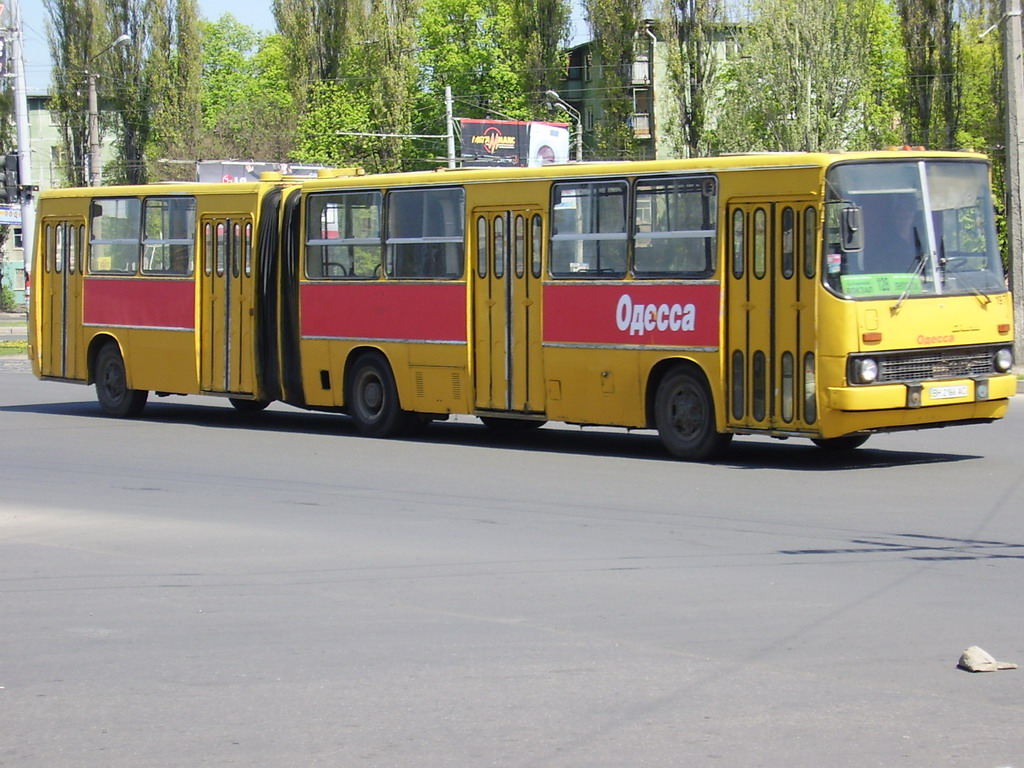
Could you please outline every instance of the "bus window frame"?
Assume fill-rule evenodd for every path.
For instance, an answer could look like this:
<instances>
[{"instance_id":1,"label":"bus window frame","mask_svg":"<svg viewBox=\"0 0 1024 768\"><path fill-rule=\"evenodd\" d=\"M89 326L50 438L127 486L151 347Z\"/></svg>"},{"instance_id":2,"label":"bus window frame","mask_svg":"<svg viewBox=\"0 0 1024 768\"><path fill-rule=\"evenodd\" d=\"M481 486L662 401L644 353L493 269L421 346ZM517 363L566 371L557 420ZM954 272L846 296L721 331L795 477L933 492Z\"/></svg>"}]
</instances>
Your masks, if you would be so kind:
<instances>
[{"instance_id":1,"label":"bus window frame","mask_svg":"<svg viewBox=\"0 0 1024 768\"><path fill-rule=\"evenodd\" d=\"M374 188L321 190L308 194L303 202L303 234L304 240L303 261L303 273L307 279L317 281L374 280L379 278L383 270L384 256L384 234L385 196L382 190ZM320 209L318 221L329 208L331 201L335 202L333 209L337 215L351 213L352 207L339 203L343 199L357 196L368 198L375 213L376 237L347 237L342 235L341 225L339 221L338 237L312 237L313 218L310 212L318 201L323 200L324 204ZM344 270L344 274L317 274L310 268L312 261L311 255L314 248L325 249L348 249L352 256L351 263L326 261L321 257L324 272L329 264ZM355 248L377 249L377 256L374 268L370 274L355 274L356 261Z\"/></svg>"},{"instance_id":2,"label":"bus window frame","mask_svg":"<svg viewBox=\"0 0 1024 768\"><path fill-rule=\"evenodd\" d=\"M461 185L448 185L437 187L398 187L385 189L382 230L384 250L383 274L387 280L415 280L456 281L465 280L467 265L466 231L469 220L466 210L466 188ZM402 218L400 227L396 222L396 205L404 195L421 195L422 204L418 208L418 223L411 218ZM430 204L446 193L455 195L459 198L440 202L441 212L448 217L442 220L444 233L439 235L424 235L437 220L430 216ZM395 230L412 230L419 226L419 236L407 233L395 234ZM404 246L420 246L408 254L398 254ZM454 255L457 260L457 269L448 269L448 262ZM402 264L412 264L416 270L398 269L400 259ZM442 265L443 269L427 269L422 265ZM457 233L447 231L453 225L458 229ZM406 212L399 207L400 214Z\"/></svg>"}]
</instances>

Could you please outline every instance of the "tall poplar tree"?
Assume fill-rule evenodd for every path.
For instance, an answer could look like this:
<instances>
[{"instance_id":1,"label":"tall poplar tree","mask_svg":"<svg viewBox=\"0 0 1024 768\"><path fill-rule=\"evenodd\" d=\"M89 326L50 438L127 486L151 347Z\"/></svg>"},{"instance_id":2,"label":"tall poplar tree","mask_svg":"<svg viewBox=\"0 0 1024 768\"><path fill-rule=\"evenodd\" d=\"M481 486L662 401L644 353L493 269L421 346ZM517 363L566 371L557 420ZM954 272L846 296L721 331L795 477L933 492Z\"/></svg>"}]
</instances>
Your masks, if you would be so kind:
<instances>
[{"instance_id":1,"label":"tall poplar tree","mask_svg":"<svg viewBox=\"0 0 1024 768\"><path fill-rule=\"evenodd\" d=\"M639 153L639 146L629 122L633 109L631 88L637 38L643 26L644 0L585 0L585 9L598 59L601 63L601 75L603 84L602 115L596 126L597 155L605 159L631 159Z\"/></svg>"},{"instance_id":2,"label":"tall poplar tree","mask_svg":"<svg viewBox=\"0 0 1024 768\"><path fill-rule=\"evenodd\" d=\"M48 16L47 32L51 58L53 83L50 106L51 112L56 116L61 136L61 157L60 172L65 183L74 186L84 186L86 182L86 166L88 158L87 93L87 71L91 65L91 58L98 50L94 41L102 21L102 12L98 0L43 0Z\"/></svg>"},{"instance_id":3,"label":"tall poplar tree","mask_svg":"<svg viewBox=\"0 0 1024 768\"><path fill-rule=\"evenodd\" d=\"M815 0L756 0L753 5L754 16L741 38L741 57L729 64L729 80L726 97L717 134L719 151L786 150L826 151L848 147L863 132L863 104L869 89L869 62L872 16L877 10L879 0L839 0L823 4Z\"/></svg>"},{"instance_id":4,"label":"tall poplar tree","mask_svg":"<svg viewBox=\"0 0 1024 768\"><path fill-rule=\"evenodd\" d=\"M669 46L669 78L678 106L678 124L673 126L677 153L687 157L707 155L710 149L707 133L713 112L721 57L726 37L735 33L724 24L724 0L665 0L664 11L668 21L666 28Z\"/></svg>"},{"instance_id":5,"label":"tall poplar tree","mask_svg":"<svg viewBox=\"0 0 1024 768\"><path fill-rule=\"evenodd\" d=\"M961 95L961 84L957 68L959 53L959 26L954 23L955 0L896 0L907 57L908 93L905 116L905 142L912 144L920 144L933 148L954 148L959 127L959 103Z\"/></svg>"},{"instance_id":6,"label":"tall poplar tree","mask_svg":"<svg viewBox=\"0 0 1024 768\"><path fill-rule=\"evenodd\" d=\"M198 159L201 128L200 95L202 84L202 49L196 0L171 0L153 15L152 48L147 67L147 75L151 96L151 129L147 158L150 178L154 180L194 179L195 169L188 161Z\"/></svg>"},{"instance_id":7,"label":"tall poplar tree","mask_svg":"<svg viewBox=\"0 0 1024 768\"><path fill-rule=\"evenodd\" d=\"M545 103L545 91L556 89L563 75L562 51L568 41L571 6L567 0L511 0L511 37L521 71L524 92L529 103L540 109Z\"/></svg>"}]
</instances>

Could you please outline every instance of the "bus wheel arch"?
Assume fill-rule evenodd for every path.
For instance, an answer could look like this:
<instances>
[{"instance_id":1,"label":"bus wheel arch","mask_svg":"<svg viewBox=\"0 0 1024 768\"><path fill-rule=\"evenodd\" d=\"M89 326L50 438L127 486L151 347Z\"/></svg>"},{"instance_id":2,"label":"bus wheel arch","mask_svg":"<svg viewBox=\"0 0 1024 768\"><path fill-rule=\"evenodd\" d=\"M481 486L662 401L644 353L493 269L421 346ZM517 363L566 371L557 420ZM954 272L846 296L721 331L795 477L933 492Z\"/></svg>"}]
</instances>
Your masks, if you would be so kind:
<instances>
[{"instance_id":1,"label":"bus wheel arch","mask_svg":"<svg viewBox=\"0 0 1024 768\"><path fill-rule=\"evenodd\" d=\"M347 411L352 418L358 431L366 436L383 438L396 436L406 431L410 425L409 414L402 410L393 370L386 356L377 349L354 350L345 369L345 402Z\"/></svg>"},{"instance_id":2,"label":"bus wheel arch","mask_svg":"<svg viewBox=\"0 0 1024 768\"><path fill-rule=\"evenodd\" d=\"M669 360L659 365L652 372L648 382L647 401L648 424L657 430L664 446L673 457L688 461L700 461L718 459L730 445L732 434L718 432L716 403L706 375L698 365L686 360Z\"/></svg>"},{"instance_id":3,"label":"bus wheel arch","mask_svg":"<svg viewBox=\"0 0 1024 768\"><path fill-rule=\"evenodd\" d=\"M138 416L142 411L148 399L148 391L129 388L125 362L119 345L114 338L107 337L105 340L96 339L90 347L89 356L90 361L89 378L95 385L97 398L101 408L106 414L118 418L130 418Z\"/></svg>"}]
</instances>

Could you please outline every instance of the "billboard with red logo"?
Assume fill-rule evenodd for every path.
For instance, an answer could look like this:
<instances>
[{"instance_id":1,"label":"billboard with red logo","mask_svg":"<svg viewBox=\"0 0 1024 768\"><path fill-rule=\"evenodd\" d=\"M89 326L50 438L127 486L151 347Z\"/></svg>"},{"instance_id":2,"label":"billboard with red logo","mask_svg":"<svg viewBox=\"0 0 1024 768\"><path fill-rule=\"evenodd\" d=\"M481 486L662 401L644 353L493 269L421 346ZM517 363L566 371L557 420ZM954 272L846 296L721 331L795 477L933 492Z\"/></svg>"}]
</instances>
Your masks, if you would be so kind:
<instances>
[{"instance_id":1,"label":"billboard with red logo","mask_svg":"<svg viewBox=\"0 0 1024 768\"><path fill-rule=\"evenodd\" d=\"M569 158L569 125L562 123L467 119L460 119L461 129L463 165L469 167L501 166L530 167L567 162Z\"/></svg>"}]
</instances>

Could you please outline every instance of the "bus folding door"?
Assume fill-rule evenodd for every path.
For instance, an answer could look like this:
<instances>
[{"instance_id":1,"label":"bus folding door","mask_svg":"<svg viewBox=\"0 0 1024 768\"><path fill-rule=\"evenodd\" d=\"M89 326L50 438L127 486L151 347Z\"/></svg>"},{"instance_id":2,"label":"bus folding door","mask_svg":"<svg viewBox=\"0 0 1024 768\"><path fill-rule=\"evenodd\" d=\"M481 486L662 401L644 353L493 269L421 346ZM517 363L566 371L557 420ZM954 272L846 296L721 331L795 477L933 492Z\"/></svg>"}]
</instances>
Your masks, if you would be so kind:
<instances>
[{"instance_id":1,"label":"bus folding door","mask_svg":"<svg viewBox=\"0 0 1024 768\"><path fill-rule=\"evenodd\" d=\"M814 286L817 221L817 209L809 202L797 200L778 202L743 201L731 203L728 209L727 322L726 339L727 425L742 430L797 434L810 431L817 415L804 409L804 362L814 349Z\"/></svg>"},{"instance_id":2,"label":"bus folding door","mask_svg":"<svg viewBox=\"0 0 1024 768\"><path fill-rule=\"evenodd\" d=\"M252 242L254 237L252 217L245 215L219 217L203 217L202 222L201 330L201 390L208 392L221 392L237 394L253 394L255 390L254 355L254 286Z\"/></svg>"},{"instance_id":3,"label":"bus folding door","mask_svg":"<svg viewBox=\"0 0 1024 768\"><path fill-rule=\"evenodd\" d=\"M84 220L77 219L63 220L47 218L42 224L43 244L42 279L36 281L37 298L42 304L41 312L43 341L42 345L41 375L72 379L84 379L84 372L79 370L79 350L81 342L82 250L85 227Z\"/></svg>"},{"instance_id":4,"label":"bus folding door","mask_svg":"<svg viewBox=\"0 0 1024 768\"><path fill-rule=\"evenodd\" d=\"M539 209L524 207L516 209L489 207L474 209L472 220L476 241L474 323L474 358L476 405L477 410L541 414L545 411L542 360L541 279L541 253L543 238L543 218Z\"/></svg>"}]
</instances>

